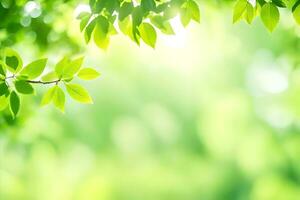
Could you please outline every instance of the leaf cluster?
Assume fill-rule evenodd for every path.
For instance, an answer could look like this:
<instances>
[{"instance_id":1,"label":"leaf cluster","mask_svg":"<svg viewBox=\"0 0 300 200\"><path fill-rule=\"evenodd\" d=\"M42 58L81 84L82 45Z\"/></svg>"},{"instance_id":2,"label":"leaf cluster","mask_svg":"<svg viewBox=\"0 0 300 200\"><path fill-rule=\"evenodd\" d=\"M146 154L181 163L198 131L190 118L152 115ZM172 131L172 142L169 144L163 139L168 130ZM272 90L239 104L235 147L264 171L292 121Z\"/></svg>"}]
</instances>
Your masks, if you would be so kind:
<instances>
[{"instance_id":1,"label":"leaf cluster","mask_svg":"<svg viewBox=\"0 0 300 200\"><path fill-rule=\"evenodd\" d=\"M92 103L92 99L86 89L80 85L71 82L77 77L83 80L92 80L96 78L100 75L97 71L91 68L82 68L83 61L83 57L72 59L68 57L65 57L57 63L54 70L50 70L45 74L47 62L46 58L36 60L24 66L23 61L19 54L15 51L13 49L7 48L4 53L4 57L0 62L0 111L7 109L9 109L12 116L16 117L19 112L21 104L21 95L34 95L35 93L34 85L38 84L45 85L51 85L51 86L44 95L42 101L42 105L46 105L52 103L64 113L65 104L65 90L74 100L79 101L77 102L88 104ZM65 88L64 92L63 85Z\"/></svg>"},{"instance_id":2,"label":"leaf cluster","mask_svg":"<svg viewBox=\"0 0 300 200\"><path fill-rule=\"evenodd\" d=\"M92 37L93 38L98 47L102 49L107 49L109 45L111 37L119 32L121 32L139 45L140 45L141 40L148 45L155 48L157 37L157 30L168 35L173 35L174 31L170 20L178 15L179 15L183 26L186 26L193 20L200 23L200 11L198 6L194 0L141 0L137 2L132 0L90 0L89 4L92 12L83 12L77 17L80 21L80 28L84 33L85 40L88 44Z\"/></svg>"},{"instance_id":3,"label":"leaf cluster","mask_svg":"<svg viewBox=\"0 0 300 200\"><path fill-rule=\"evenodd\" d=\"M300 0L259 0L251 2L247 0L238 0L234 6L233 17L233 23L234 23L242 19L244 19L247 23L251 24L256 16L260 16L261 19L266 28L271 32L275 29L279 22L280 18L280 9L285 8L291 10L294 18L297 23L300 24Z\"/></svg>"}]
</instances>

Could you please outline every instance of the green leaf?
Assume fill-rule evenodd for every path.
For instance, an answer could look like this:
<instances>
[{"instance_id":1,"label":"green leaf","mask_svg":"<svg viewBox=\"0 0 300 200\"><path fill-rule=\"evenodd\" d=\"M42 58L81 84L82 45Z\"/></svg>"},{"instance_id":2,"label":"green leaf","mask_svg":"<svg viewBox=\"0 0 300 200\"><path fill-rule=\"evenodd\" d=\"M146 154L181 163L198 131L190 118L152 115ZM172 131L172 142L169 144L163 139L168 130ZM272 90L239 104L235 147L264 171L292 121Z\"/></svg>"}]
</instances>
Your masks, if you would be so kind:
<instances>
[{"instance_id":1,"label":"green leaf","mask_svg":"<svg viewBox=\"0 0 300 200\"><path fill-rule=\"evenodd\" d=\"M83 70L82 68L78 74L78 77L84 80L91 80L95 79L100 76L100 73L99 73L95 70L91 68L83 68Z\"/></svg>"},{"instance_id":2,"label":"green leaf","mask_svg":"<svg viewBox=\"0 0 300 200\"><path fill-rule=\"evenodd\" d=\"M141 0L141 5L142 9L146 12L150 11L155 10L156 6L155 1L153 0Z\"/></svg>"},{"instance_id":3,"label":"green leaf","mask_svg":"<svg viewBox=\"0 0 300 200\"><path fill-rule=\"evenodd\" d=\"M63 91L59 86L56 85L51 88L45 93L41 102L41 105L44 106L50 104L52 102L60 111L64 112L65 106L65 95Z\"/></svg>"},{"instance_id":4,"label":"green leaf","mask_svg":"<svg viewBox=\"0 0 300 200\"><path fill-rule=\"evenodd\" d=\"M18 114L20 107L20 99L19 97L15 91L12 91L10 95L10 102L9 100L10 109L12 113L13 117L16 117L17 113Z\"/></svg>"},{"instance_id":5,"label":"green leaf","mask_svg":"<svg viewBox=\"0 0 300 200\"><path fill-rule=\"evenodd\" d=\"M24 80L18 80L16 81L15 82L15 87L17 91L18 92L22 94L32 94L34 93L34 89L31 84Z\"/></svg>"},{"instance_id":6,"label":"green leaf","mask_svg":"<svg viewBox=\"0 0 300 200\"><path fill-rule=\"evenodd\" d=\"M135 7L132 13L132 19L133 27L137 27L142 23L143 19L144 13L141 7L140 6L136 6L138 7Z\"/></svg>"},{"instance_id":7,"label":"green leaf","mask_svg":"<svg viewBox=\"0 0 300 200\"><path fill-rule=\"evenodd\" d=\"M86 15L88 16L85 16L81 19L80 24L80 31L82 32L86 27L91 18L91 15Z\"/></svg>"},{"instance_id":8,"label":"green leaf","mask_svg":"<svg viewBox=\"0 0 300 200\"><path fill-rule=\"evenodd\" d=\"M92 99L86 89L81 86L77 84L66 84L66 88L69 95L75 100L81 103L90 104L94 103L93 102Z\"/></svg>"},{"instance_id":9,"label":"green leaf","mask_svg":"<svg viewBox=\"0 0 300 200\"><path fill-rule=\"evenodd\" d=\"M9 103L9 102L8 98L4 95L0 96L0 111L2 111L7 108L7 107Z\"/></svg>"},{"instance_id":10,"label":"green leaf","mask_svg":"<svg viewBox=\"0 0 300 200\"><path fill-rule=\"evenodd\" d=\"M122 21L128 16L130 15L134 8L133 3L134 2L124 2L121 6L119 13L119 20Z\"/></svg>"},{"instance_id":11,"label":"green leaf","mask_svg":"<svg viewBox=\"0 0 300 200\"><path fill-rule=\"evenodd\" d=\"M82 19L86 17L91 15L91 13L89 12L82 12L75 18L78 19Z\"/></svg>"},{"instance_id":12,"label":"green leaf","mask_svg":"<svg viewBox=\"0 0 300 200\"><path fill-rule=\"evenodd\" d=\"M58 77L61 78L63 77L64 73L66 67L70 65L70 61L69 57L66 56L60 60L56 65L55 67L55 71Z\"/></svg>"},{"instance_id":13,"label":"green leaf","mask_svg":"<svg viewBox=\"0 0 300 200\"><path fill-rule=\"evenodd\" d=\"M157 35L156 31L152 25L148 23L142 23L139 27L140 35L144 42L153 48L155 48L156 41L157 39Z\"/></svg>"},{"instance_id":14,"label":"green leaf","mask_svg":"<svg viewBox=\"0 0 300 200\"><path fill-rule=\"evenodd\" d=\"M79 71L82 66L82 65L84 58L85 57L81 57L76 59L75 59L69 62L64 68L62 74L63 72L62 77L64 80L67 79L73 78L74 75Z\"/></svg>"},{"instance_id":15,"label":"green leaf","mask_svg":"<svg viewBox=\"0 0 300 200\"><path fill-rule=\"evenodd\" d=\"M236 4L234 8L233 15L233 23L237 22L240 18L241 19L242 16L246 9L248 1L247 3L247 0L239 0Z\"/></svg>"},{"instance_id":16,"label":"green leaf","mask_svg":"<svg viewBox=\"0 0 300 200\"><path fill-rule=\"evenodd\" d=\"M187 26L190 22L192 19L197 22L200 22L200 11L198 6L193 0L189 0L185 3L184 3L180 11L181 21L183 25L183 26Z\"/></svg>"},{"instance_id":17,"label":"green leaf","mask_svg":"<svg viewBox=\"0 0 300 200\"><path fill-rule=\"evenodd\" d=\"M282 7L283 8L287 7L285 3L281 0L272 0L272 4L273 3L278 7Z\"/></svg>"},{"instance_id":18,"label":"green leaf","mask_svg":"<svg viewBox=\"0 0 300 200\"><path fill-rule=\"evenodd\" d=\"M293 12L293 16L296 22L300 25L300 6L298 5Z\"/></svg>"},{"instance_id":19,"label":"green leaf","mask_svg":"<svg viewBox=\"0 0 300 200\"><path fill-rule=\"evenodd\" d=\"M94 18L86 27L85 29L84 36L86 43L90 43L89 42L91 38L91 36L93 32L96 25L96 18Z\"/></svg>"},{"instance_id":20,"label":"green leaf","mask_svg":"<svg viewBox=\"0 0 300 200\"><path fill-rule=\"evenodd\" d=\"M255 14L255 10L251 3L247 2L247 5L245 14L245 18L248 23L251 24L254 18Z\"/></svg>"},{"instance_id":21,"label":"green leaf","mask_svg":"<svg viewBox=\"0 0 300 200\"><path fill-rule=\"evenodd\" d=\"M2 81L0 83L0 96L5 95L8 91L8 87L6 83Z\"/></svg>"},{"instance_id":22,"label":"green leaf","mask_svg":"<svg viewBox=\"0 0 300 200\"><path fill-rule=\"evenodd\" d=\"M173 29L169 21L168 21L162 16L159 15L155 16L150 19L152 24L159 29L160 29L161 32L167 34L171 35L175 34Z\"/></svg>"},{"instance_id":23,"label":"green leaf","mask_svg":"<svg viewBox=\"0 0 300 200\"><path fill-rule=\"evenodd\" d=\"M300 0L297 0L292 7L292 12L294 12L296 8L300 5Z\"/></svg>"},{"instance_id":24,"label":"green leaf","mask_svg":"<svg viewBox=\"0 0 300 200\"><path fill-rule=\"evenodd\" d=\"M189 0L188 2L187 9L188 7L188 12L192 13L191 14L192 19L197 22L200 22L200 10L196 2L192 0Z\"/></svg>"},{"instance_id":25,"label":"green leaf","mask_svg":"<svg viewBox=\"0 0 300 200\"><path fill-rule=\"evenodd\" d=\"M57 72L52 71L54 72L50 72L46 74L43 76L42 76L41 80L44 82L48 82L58 80L59 78L56 73Z\"/></svg>"},{"instance_id":26,"label":"green leaf","mask_svg":"<svg viewBox=\"0 0 300 200\"><path fill-rule=\"evenodd\" d=\"M261 18L264 24L271 33L274 30L278 23L280 18L280 14L278 8L272 3L265 3L261 10Z\"/></svg>"},{"instance_id":27,"label":"green leaf","mask_svg":"<svg viewBox=\"0 0 300 200\"><path fill-rule=\"evenodd\" d=\"M133 30L132 26L132 22L130 17L126 17L123 21L119 21L118 24L119 28L122 32L123 34L128 36L129 37L134 41L132 30Z\"/></svg>"},{"instance_id":28,"label":"green leaf","mask_svg":"<svg viewBox=\"0 0 300 200\"><path fill-rule=\"evenodd\" d=\"M110 40L108 33L109 33L109 24L110 26L108 19L102 16L100 16L97 18L97 22L94 34L94 40L97 46L102 49L106 50L108 48Z\"/></svg>"},{"instance_id":29,"label":"green leaf","mask_svg":"<svg viewBox=\"0 0 300 200\"><path fill-rule=\"evenodd\" d=\"M6 66L4 62L0 60L0 76L1 74L4 78L6 75Z\"/></svg>"},{"instance_id":30,"label":"green leaf","mask_svg":"<svg viewBox=\"0 0 300 200\"><path fill-rule=\"evenodd\" d=\"M40 76L43 72L46 66L47 60L48 59L39 59L27 65L20 73L21 75L25 75L29 78L27 79L34 79Z\"/></svg>"},{"instance_id":31,"label":"green leaf","mask_svg":"<svg viewBox=\"0 0 300 200\"><path fill-rule=\"evenodd\" d=\"M41 104L43 106L47 105L52 102L53 97L57 86L56 85L54 86L47 91L44 95L42 99Z\"/></svg>"},{"instance_id":32,"label":"green leaf","mask_svg":"<svg viewBox=\"0 0 300 200\"><path fill-rule=\"evenodd\" d=\"M17 73L18 72L22 69L23 63L22 59L21 58L17 52L9 48L5 49L5 63L7 67L7 69L13 73Z\"/></svg>"},{"instance_id":33,"label":"green leaf","mask_svg":"<svg viewBox=\"0 0 300 200\"><path fill-rule=\"evenodd\" d=\"M56 86L54 86L53 98L53 102L56 107L63 112L64 112L65 106L65 95L63 91L60 87Z\"/></svg>"}]
</instances>

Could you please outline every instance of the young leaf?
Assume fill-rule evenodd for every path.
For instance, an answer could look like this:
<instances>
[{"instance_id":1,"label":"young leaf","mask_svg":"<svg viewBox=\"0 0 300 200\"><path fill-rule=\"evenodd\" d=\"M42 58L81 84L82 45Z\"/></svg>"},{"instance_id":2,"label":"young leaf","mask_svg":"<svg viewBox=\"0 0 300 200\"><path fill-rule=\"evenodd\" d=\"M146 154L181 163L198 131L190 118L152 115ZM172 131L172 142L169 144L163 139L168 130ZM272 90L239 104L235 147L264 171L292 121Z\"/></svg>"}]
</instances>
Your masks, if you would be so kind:
<instances>
[{"instance_id":1,"label":"young leaf","mask_svg":"<svg viewBox=\"0 0 300 200\"><path fill-rule=\"evenodd\" d=\"M236 4L234 8L233 15L233 23L237 22L240 18L241 19L242 16L246 9L248 1L247 3L247 0L239 0Z\"/></svg>"},{"instance_id":2,"label":"young leaf","mask_svg":"<svg viewBox=\"0 0 300 200\"><path fill-rule=\"evenodd\" d=\"M145 43L152 47L153 48L155 48L156 41L157 39L157 35L156 31L151 24L147 23L142 23L139 27L139 29L141 37Z\"/></svg>"},{"instance_id":3,"label":"young leaf","mask_svg":"<svg viewBox=\"0 0 300 200\"><path fill-rule=\"evenodd\" d=\"M58 77L61 78L63 77L64 73L66 67L70 65L70 61L69 57L66 56L58 62L55 67L55 71Z\"/></svg>"},{"instance_id":4,"label":"young leaf","mask_svg":"<svg viewBox=\"0 0 300 200\"><path fill-rule=\"evenodd\" d=\"M27 65L20 73L21 75L25 75L29 78L27 79L34 79L40 76L43 72L46 66L47 60L48 59L39 59Z\"/></svg>"},{"instance_id":5,"label":"young leaf","mask_svg":"<svg viewBox=\"0 0 300 200\"><path fill-rule=\"evenodd\" d=\"M82 65L84 58L85 57L81 57L76 59L75 59L69 62L64 68L62 74L63 72L62 77L64 79L68 79L73 78L73 77L80 69Z\"/></svg>"},{"instance_id":6,"label":"young leaf","mask_svg":"<svg viewBox=\"0 0 300 200\"><path fill-rule=\"evenodd\" d=\"M34 93L34 89L31 84L24 80L18 80L16 81L15 82L15 87L17 91L18 92L22 94L32 94Z\"/></svg>"},{"instance_id":7,"label":"young leaf","mask_svg":"<svg viewBox=\"0 0 300 200\"><path fill-rule=\"evenodd\" d=\"M91 104L93 103L92 99L86 89L85 89L81 86L77 84L66 84L66 88L69 95L75 100L81 103L87 104Z\"/></svg>"},{"instance_id":8,"label":"young leaf","mask_svg":"<svg viewBox=\"0 0 300 200\"><path fill-rule=\"evenodd\" d=\"M2 111L7 108L9 102L7 97L5 95L1 95L3 96L0 96L0 111Z\"/></svg>"},{"instance_id":9,"label":"young leaf","mask_svg":"<svg viewBox=\"0 0 300 200\"><path fill-rule=\"evenodd\" d=\"M293 14L293 16L296 22L300 25L300 6L299 5L294 9Z\"/></svg>"},{"instance_id":10,"label":"young leaf","mask_svg":"<svg viewBox=\"0 0 300 200\"><path fill-rule=\"evenodd\" d=\"M123 34L127 36L133 40L134 42L133 32L132 21L130 17L126 17L123 21L119 21L118 24L119 28Z\"/></svg>"},{"instance_id":11,"label":"young leaf","mask_svg":"<svg viewBox=\"0 0 300 200\"><path fill-rule=\"evenodd\" d=\"M200 22L200 11L198 6L193 0L189 0L183 4L181 9L180 12L181 21L183 26L187 26L190 22L192 19L198 22Z\"/></svg>"},{"instance_id":12,"label":"young leaf","mask_svg":"<svg viewBox=\"0 0 300 200\"><path fill-rule=\"evenodd\" d=\"M90 43L89 42L91 38L91 36L93 32L96 25L97 20L96 19L98 18L94 18L90 23L89 22L85 29L84 36L86 43Z\"/></svg>"},{"instance_id":13,"label":"young leaf","mask_svg":"<svg viewBox=\"0 0 300 200\"><path fill-rule=\"evenodd\" d=\"M152 24L159 29L160 29L161 32L166 34L171 35L175 34L173 29L169 21L168 21L162 16L159 15L155 16L150 19Z\"/></svg>"},{"instance_id":14,"label":"young leaf","mask_svg":"<svg viewBox=\"0 0 300 200\"><path fill-rule=\"evenodd\" d=\"M80 31L82 32L86 27L91 18L91 15L87 15L83 17L82 16L80 23Z\"/></svg>"},{"instance_id":15,"label":"young leaf","mask_svg":"<svg viewBox=\"0 0 300 200\"><path fill-rule=\"evenodd\" d=\"M190 12L191 13L191 17L194 21L199 22L200 22L200 10L196 2L192 0L188 0L188 4L187 2L188 6L187 4L188 12Z\"/></svg>"},{"instance_id":16,"label":"young leaf","mask_svg":"<svg viewBox=\"0 0 300 200\"><path fill-rule=\"evenodd\" d=\"M17 73L18 72L22 69L23 63L23 62L21 58L17 52L9 48L8 47L5 51L5 63L7 67L7 69L13 73Z\"/></svg>"},{"instance_id":17,"label":"young leaf","mask_svg":"<svg viewBox=\"0 0 300 200\"><path fill-rule=\"evenodd\" d=\"M94 34L94 40L97 46L102 49L106 50L108 47L110 41L108 33L109 33L109 25L110 25L108 20L104 17L103 16L99 16L97 20L97 22Z\"/></svg>"},{"instance_id":18,"label":"young leaf","mask_svg":"<svg viewBox=\"0 0 300 200\"><path fill-rule=\"evenodd\" d=\"M45 82L54 81L59 79L56 73L57 72L50 72L48 73L43 76L42 76L41 80Z\"/></svg>"},{"instance_id":19,"label":"young leaf","mask_svg":"<svg viewBox=\"0 0 300 200\"><path fill-rule=\"evenodd\" d=\"M60 87L56 86L54 86L53 102L56 107L63 112L64 112L65 104L65 95L63 91Z\"/></svg>"},{"instance_id":20,"label":"young leaf","mask_svg":"<svg viewBox=\"0 0 300 200\"><path fill-rule=\"evenodd\" d=\"M18 114L20 106L20 101L19 97L15 91L12 91L10 95L10 99L9 103L11 112L12 112L14 118L17 114Z\"/></svg>"},{"instance_id":21,"label":"young leaf","mask_svg":"<svg viewBox=\"0 0 300 200\"><path fill-rule=\"evenodd\" d=\"M99 73L95 70L91 68L83 68L83 70L82 68L78 74L78 77L84 80L91 80L95 79L100 76L100 73Z\"/></svg>"},{"instance_id":22,"label":"young leaf","mask_svg":"<svg viewBox=\"0 0 300 200\"><path fill-rule=\"evenodd\" d=\"M247 2L247 5L245 14L245 18L249 25L250 24L251 24L254 18L255 14L255 10L251 3Z\"/></svg>"},{"instance_id":23,"label":"young leaf","mask_svg":"<svg viewBox=\"0 0 300 200\"><path fill-rule=\"evenodd\" d=\"M0 76L1 74L4 78L6 75L6 67L4 62L0 61Z\"/></svg>"},{"instance_id":24,"label":"young leaf","mask_svg":"<svg viewBox=\"0 0 300 200\"><path fill-rule=\"evenodd\" d=\"M43 106L47 105L52 102L55 91L57 86L54 86L48 90L44 95L42 99L41 104Z\"/></svg>"},{"instance_id":25,"label":"young leaf","mask_svg":"<svg viewBox=\"0 0 300 200\"><path fill-rule=\"evenodd\" d=\"M123 3L122 3L119 13L119 20L122 21L128 16L130 15L133 10L134 6L133 7L133 2L125 2Z\"/></svg>"},{"instance_id":26,"label":"young leaf","mask_svg":"<svg viewBox=\"0 0 300 200\"><path fill-rule=\"evenodd\" d=\"M275 28L277 25L279 21L280 15L278 8L272 3L265 3L261 10L261 18L264 24L271 33Z\"/></svg>"},{"instance_id":27,"label":"young leaf","mask_svg":"<svg viewBox=\"0 0 300 200\"><path fill-rule=\"evenodd\" d=\"M87 16L90 16L92 14L89 12L83 11L85 12L81 12L77 17L76 15L76 19L82 19Z\"/></svg>"}]
</instances>

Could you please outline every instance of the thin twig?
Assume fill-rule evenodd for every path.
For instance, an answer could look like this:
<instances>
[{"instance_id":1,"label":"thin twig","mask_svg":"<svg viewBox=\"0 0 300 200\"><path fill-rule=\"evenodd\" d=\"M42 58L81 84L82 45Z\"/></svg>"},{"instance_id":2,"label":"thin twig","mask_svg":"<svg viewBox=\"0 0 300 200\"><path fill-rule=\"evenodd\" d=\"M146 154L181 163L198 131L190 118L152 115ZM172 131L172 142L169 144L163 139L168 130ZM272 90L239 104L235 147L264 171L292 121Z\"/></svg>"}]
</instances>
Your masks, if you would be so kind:
<instances>
[{"instance_id":1,"label":"thin twig","mask_svg":"<svg viewBox=\"0 0 300 200\"><path fill-rule=\"evenodd\" d=\"M55 83L56 84L62 80L49 81L43 82L44 81L39 81L25 80L29 83L36 84L51 84Z\"/></svg>"}]
</instances>

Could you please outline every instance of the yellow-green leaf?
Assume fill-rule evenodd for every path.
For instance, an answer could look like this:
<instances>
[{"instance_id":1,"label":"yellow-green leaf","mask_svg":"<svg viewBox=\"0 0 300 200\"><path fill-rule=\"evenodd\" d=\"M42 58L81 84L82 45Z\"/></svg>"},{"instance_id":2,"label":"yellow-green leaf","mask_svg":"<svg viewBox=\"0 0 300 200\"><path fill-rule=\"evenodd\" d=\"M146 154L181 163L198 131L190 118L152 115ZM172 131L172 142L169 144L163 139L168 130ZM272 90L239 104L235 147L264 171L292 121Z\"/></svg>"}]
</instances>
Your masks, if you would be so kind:
<instances>
[{"instance_id":1,"label":"yellow-green leaf","mask_svg":"<svg viewBox=\"0 0 300 200\"><path fill-rule=\"evenodd\" d=\"M140 35L144 42L153 48L155 48L156 41L157 39L157 35L156 31L152 25L148 23L142 23L139 27Z\"/></svg>"},{"instance_id":2,"label":"yellow-green leaf","mask_svg":"<svg viewBox=\"0 0 300 200\"><path fill-rule=\"evenodd\" d=\"M41 104L43 106L47 105L52 102L53 97L56 89L54 89L58 86L54 86L49 89L48 90L44 95L42 99Z\"/></svg>"},{"instance_id":3,"label":"yellow-green leaf","mask_svg":"<svg viewBox=\"0 0 300 200\"><path fill-rule=\"evenodd\" d=\"M78 77L84 80L91 80L95 79L100 76L100 73L99 73L95 70L91 68L83 68L83 70L82 68L78 74Z\"/></svg>"},{"instance_id":4,"label":"yellow-green leaf","mask_svg":"<svg viewBox=\"0 0 300 200\"><path fill-rule=\"evenodd\" d=\"M4 95L2 96L0 96L0 111L2 111L7 108L9 102L7 97Z\"/></svg>"},{"instance_id":5,"label":"yellow-green leaf","mask_svg":"<svg viewBox=\"0 0 300 200\"><path fill-rule=\"evenodd\" d=\"M77 84L66 84L66 88L69 95L75 100L81 103L87 104L91 104L93 103L92 99L86 89L81 86Z\"/></svg>"},{"instance_id":6,"label":"yellow-green leaf","mask_svg":"<svg viewBox=\"0 0 300 200\"><path fill-rule=\"evenodd\" d=\"M80 69L82 65L84 58L85 57L79 57L79 58L72 60L65 66L62 73L63 73L62 75L63 79L69 79L73 77Z\"/></svg>"},{"instance_id":7,"label":"yellow-green leaf","mask_svg":"<svg viewBox=\"0 0 300 200\"><path fill-rule=\"evenodd\" d=\"M54 71L48 73L43 76L42 76L41 80L45 82L54 81L59 79L56 73L57 72L52 72Z\"/></svg>"},{"instance_id":8,"label":"yellow-green leaf","mask_svg":"<svg viewBox=\"0 0 300 200\"><path fill-rule=\"evenodd\" d=\"M47 60L48 59L39 59L27 65L20 73L21 75L25 75L29 78L27 79L34 79L40 76L43 72L46 66Z\"/></svg>"},{"instance_id":9,"label":"yellow-green leaf","mask_svg":"<svg viewBox=\"0 0 300 200\"><path fill-rule=\"evenodd\" d=\"M248 1L247 3L247 0L239 0L236 4L234 8L233 15L233 23L237 22L243 15L246 9Z\"/></svg>"},{"instance_id":10,"label":"yellow-green leaf","mask_svg":"<svg viewBox=\"0 0 300 200\"><path fill-rule=\"evenodd\" d=\"M109 24L108 20L104 17L103 16L99 16L97 20L97 22L94 33L94 40L97 46L102 49L106 50L108 47L110 42L109 31Z\"/></svg>"},{"instance_id":11,"label":"yellow-green leaf","mask_svg":"<svg viewBox=\"0 0 300 200\"><path fill-rule=\"evenodd\" d=\"M247 2L247 5L245 14L245 18L248 23L251 24L255 16L255 9L251 3Z\"/></svg>"},{"instance_id":12,"label":"yellow-green leaf","mask_svg":"<svg viewBox=\"0 0 300 200\"><path fill-rule=\"evenodd\" d=\"M298 5L293 12L293 16L296 22L300 25L300 6Z\"/></svg>"},{"instance_id":13,"label":"yellow-green leaf","mask_svg":"<svg viewBox=\"0 0 300 200\"><path fill-rule=\"evenodd\" d=\"M267 3L265 4L264 4L261 10L261 18L264 24L271 33L274 30L278 23L280 18L280 14L278 8L272 3Z\"/></svg>"},{"instance_id":14,"label":"yellow-green leaf","mask_svg":"<svg viewBox=\"0 0 300 200\"><path fill-rule=\"evenodd\" d=\"M60 87L56 86L55 86L53 94L53 103L57 108L63 112L64 112L65 106L65 95L63 91Z\"/></svg>"},{"instance_id":15,"label":"yellow-green leaf","mask_svg":"<svg viewBox=\"0 0 300 200\"><path fill-rule=\"evenodd\" d=\"M70 64L70 60L69 57L66 56L60 60L56 65L55 67L55 71L58 77L61 78L62 78L62 77L64 73L65 68Z\"/></svg>"}]
</instances>

